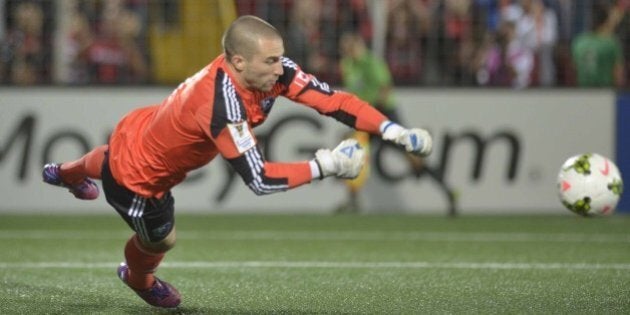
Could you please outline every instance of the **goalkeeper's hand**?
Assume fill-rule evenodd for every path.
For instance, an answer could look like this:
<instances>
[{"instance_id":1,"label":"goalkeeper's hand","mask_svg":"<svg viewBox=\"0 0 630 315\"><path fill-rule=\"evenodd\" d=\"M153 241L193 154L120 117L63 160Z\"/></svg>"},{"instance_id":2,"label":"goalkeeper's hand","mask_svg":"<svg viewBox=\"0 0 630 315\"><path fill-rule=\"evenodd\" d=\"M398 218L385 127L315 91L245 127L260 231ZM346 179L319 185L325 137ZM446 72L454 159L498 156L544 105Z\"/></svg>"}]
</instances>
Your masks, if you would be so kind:
<instances>
[{"instance_id":1,"label":"goalkeeper's hand","mask_svg":"<svg viewBox=\"0 0 630 315\"><path fill-rule=\"evenodd\" d=\"M355 139L346 139L340 143L337 147L332 150L328 149L320 149L315 154L315 162L317 163L320 173L320 178L331 176L335 176L346 179L352 179L358 176L365 162L365 152L364 150Z\"/></svg>"},{"instance_id":2,"label":"goalkeeper's hand","mask_svg":"<svg viewBox=\"0 0 630 315\"><path fill-rule=\"evenodd\" d=\"M425 129L417 128L407 129L390 121L384 123L381 131L383 140L391 141L403 147L408 152L421 156L428 156L432 151L432 137Z\"/></svg>"}]
</instances>

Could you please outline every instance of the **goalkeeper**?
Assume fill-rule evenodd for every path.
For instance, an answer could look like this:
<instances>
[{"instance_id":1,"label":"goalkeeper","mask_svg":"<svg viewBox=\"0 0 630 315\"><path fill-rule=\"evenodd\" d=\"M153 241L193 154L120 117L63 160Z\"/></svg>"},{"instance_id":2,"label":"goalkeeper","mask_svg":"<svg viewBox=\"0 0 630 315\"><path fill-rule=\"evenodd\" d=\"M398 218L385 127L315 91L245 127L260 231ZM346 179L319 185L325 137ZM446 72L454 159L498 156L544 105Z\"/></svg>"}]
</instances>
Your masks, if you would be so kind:
<instances>
[{"instance_id":1,"label":"goalkeeper","mask_svg":"<svg viewBox=\"0 0 630 315\"><path fill-rule=\"evenodd\" d=\"M282 163L265 161L252 129L264 122L273 106L275 97L282 96L309 107L323 115L332 117L353 128L374 134L405 147L407 151L425 155L430 153L432 146L431 136L422 129L407 129L388 121L385 116L352 94L336 91L306 72L285 56L284 45L280 34L273 26L255 16L241 16L230 25L223 36L224 53L179 86L162 103L137 109L129 113L116 125L108 144L96 148L79 159L61 164L51 163L44 166L43 179L46 183L66 188L78 199L96 199L100 193L93 179L100 179L106 199L135 233L129 238L124 249L125 260L117 269L118 277L149 305L168 308L179 306L181 299L180 294L172 285L153 276L166 253L174 247L176 239L172 188L184 180L188 172L209 163L219 156L226 160L255 194L262 195L284 191L331 176L353 178L358 175L364 162L364 153L355 140L344 140L335 149L319 149L312 160Z\"/></svg>"}]
</instances>

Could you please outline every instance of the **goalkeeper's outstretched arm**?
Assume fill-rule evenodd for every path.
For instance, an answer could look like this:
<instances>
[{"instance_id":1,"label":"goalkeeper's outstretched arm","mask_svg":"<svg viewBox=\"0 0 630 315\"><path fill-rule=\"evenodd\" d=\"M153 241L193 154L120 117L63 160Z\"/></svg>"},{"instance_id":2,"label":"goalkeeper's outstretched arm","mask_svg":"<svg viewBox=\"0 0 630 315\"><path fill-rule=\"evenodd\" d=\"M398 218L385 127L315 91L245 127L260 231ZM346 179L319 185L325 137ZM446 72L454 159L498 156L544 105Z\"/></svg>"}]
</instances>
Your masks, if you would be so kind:
<instances>
[{"instance_id":1,"label":"goalkeeper's outstretched arm","mask_svg":"<svg viewBox=\"0 0 630 315\"><path fill-rule=\"evenodd\" d=\"M346 139L333 149L321 149L316 152L314 158L309 161L291 163L271 162L265 161L260 150L255 146L248 150L242 155L228 160L231 165L242 178L248 187L257 195L264 195L288 190L310 182L314 179L321 179L331 176L348 179L357 177L365 161L365 152L355 139Z\"/></svg>"},{"instance_id":2,"label":"goalkeeper's outstretched arm","mask_svg":"<svg viewBox=\"0 0 630 315\"><path fill-rule=\"evenodd\" d=\"M282 83L286 85L284 96L296 102L315 109L321 114L332 117L352 128L372 134L381 136L384 140L393 142L402 147L408 152L422 156L428 156L432 150L432 140L430 135L426 130L419 128L408 129L389 120L385 115L363 100L359 99L356 95L332 89L324 82L319 81L314 75L303 72L299 66L285 58L285 63L293 65L291 67L285 66Z\"/></svg>"}]
</instances>

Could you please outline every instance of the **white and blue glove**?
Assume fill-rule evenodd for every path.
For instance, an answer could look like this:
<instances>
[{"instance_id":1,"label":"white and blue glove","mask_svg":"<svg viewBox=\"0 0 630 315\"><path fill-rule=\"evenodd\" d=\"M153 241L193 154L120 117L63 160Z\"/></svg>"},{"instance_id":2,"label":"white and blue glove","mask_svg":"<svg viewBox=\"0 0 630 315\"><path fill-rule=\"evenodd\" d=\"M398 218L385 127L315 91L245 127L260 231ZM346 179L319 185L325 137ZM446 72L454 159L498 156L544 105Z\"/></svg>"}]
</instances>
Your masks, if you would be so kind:
<instances>
[{"instance_id":1,"label":"white and blue glove","mask_svg":"<svg viewBox=\"0 0 630 315\"><path fill-rule=\"evenodd\" d=\"M335 176L346 179L352 179L358 176L365 162L365 151L355 139L346 139L331 151L330 149L321 149L316 152L314 161L316 162L319 172L319 178L322 179L329 176Z\"/></svg>"},{"instance_id":2,"label":"white and blue glove","mask_svg":"<svg viewBox=\"0 0 630 315\"><path fill-rule=\"evenodd\" d=\"M425 129L417 128L407 129L391 121L386 121L380 127L383 140L391 141L398 145L402 146L406 151L421 156L428 156L432 151L432 137Z\"/></svg>"}]
</instances>

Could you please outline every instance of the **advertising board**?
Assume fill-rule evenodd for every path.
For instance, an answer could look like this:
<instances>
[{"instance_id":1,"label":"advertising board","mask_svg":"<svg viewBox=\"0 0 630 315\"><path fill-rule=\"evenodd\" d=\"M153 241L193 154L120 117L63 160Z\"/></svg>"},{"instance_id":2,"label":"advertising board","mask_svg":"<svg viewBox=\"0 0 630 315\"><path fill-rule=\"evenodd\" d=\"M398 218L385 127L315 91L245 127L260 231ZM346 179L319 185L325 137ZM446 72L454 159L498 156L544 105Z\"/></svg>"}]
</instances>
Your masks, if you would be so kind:
<instances>
[{"instance_id":1,"label":"advertising board","mask_svg":"<svg viewBox=\"0 0 630 315\"><path fill-rule=\"evenodd\" d=\"M421 126L431 131L434 137L434 152L425 162L425 172L413 175L403 155L395 149L372 146L371 177L361 195L361 203L367 212L442 213L454 209L461 213L565 213L556 196L556 176L562 162L570 156L585 152L596 152L613 158L615 153L615 94L606 91L548 90L514 91L510 90L436 89L398 89L396 93L403 122L408 126ZM147 88L125 89L102 88L5 88L0 91L0 191L0 212L48 212L52 211L97 212L111 211L103 197L94 202L77 201L69 194L41 182L41 167L45 162L76 159L95 145L104 144L118 119L133 108L159 102L171 92L169 88ZM282 193L259 197L250 191L224 161L219 158L215 162L192 173L185 182L173 190L177 211L202 212L330 212L345 199L345 188L342 182L331 178ZM322 147L334 147L350 129L328 117L321 117L310 109L280 98L275 103L267 122L254 131L269 161L293 161L311 159L315 150Z\"/></svg>"}]
</instances>

